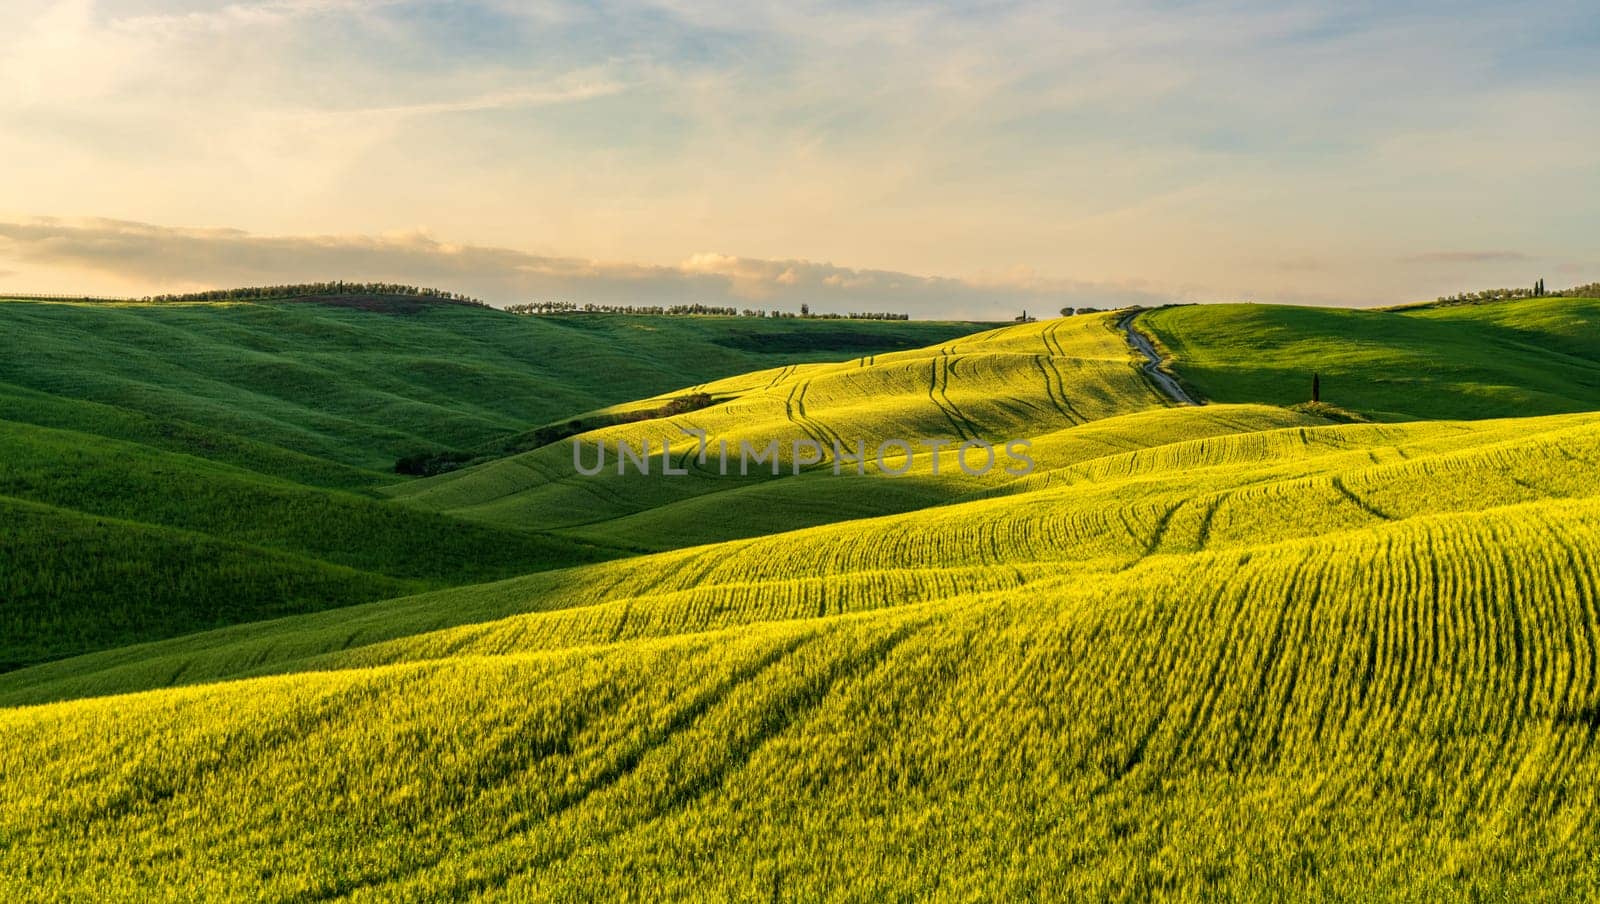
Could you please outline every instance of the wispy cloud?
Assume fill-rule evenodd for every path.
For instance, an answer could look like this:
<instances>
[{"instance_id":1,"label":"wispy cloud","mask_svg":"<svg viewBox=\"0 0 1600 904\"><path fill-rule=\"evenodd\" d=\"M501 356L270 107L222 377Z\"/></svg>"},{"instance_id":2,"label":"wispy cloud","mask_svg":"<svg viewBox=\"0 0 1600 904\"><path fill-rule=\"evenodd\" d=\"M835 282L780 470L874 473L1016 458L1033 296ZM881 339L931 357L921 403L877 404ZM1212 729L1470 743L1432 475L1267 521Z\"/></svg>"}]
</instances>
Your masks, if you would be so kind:
<instances>
[{"instance_id":1,"label":"wispy cloud","mask_svg":"<svg viewBox=\"0 0 1600 904\"><path fill-rule=\"evenodd\" d=\"M535 249L550 257L687 262L707 248L739 261L842 260L876 263L883 272L942 273L981 285L984 273L1071 273L1093 286L1212 287L1215 297L1310 298L1369 304L1433 296L1446 266L1495 283L1529 261L1403 259L1408 249L1519 249L1546 262L1588 258L1600 223L1596 70L1570 63L1594 55L1591 2L1556 0L1514 7L1477 0L1352 5L1270 0L1194 4L1012 0L1000 3L716 2L709 0L459 0L245 0L207 5L164 0L14 0L0 5L1 219L32 212L90 214L169 223L235 223L259 235L372 234L420 225L478 247ZM739 293L776 292L744 264L700 262L675 269L716 266Z\"/></svg>"},{"instance_id":2,"label":"wispy cloud","mask_svg":"<svg viewBox=\"0 0 1600 904\"><path fill-rule=\"evenodd\" d=\"M231 228L174 228L130 221L37 219L0 223L0 255L32 266L84 269L112 277L134 294L228 286L334 279L404 281L469 292L499 303L542 300L629 304L700 302L747 307L781 307L791 310L806 302L820 311L893 310L922 316L1009 317L1025 306L1037 313L1065 305L1157 303L1173 300L1149 287L1042 278L1027 272L976 279L958 279L843 266L804 260L763 260L700 252L673 266L538 255L512 249L445 242L421 232L368 236L262 236Z\"/></svg>"}]
</instances>

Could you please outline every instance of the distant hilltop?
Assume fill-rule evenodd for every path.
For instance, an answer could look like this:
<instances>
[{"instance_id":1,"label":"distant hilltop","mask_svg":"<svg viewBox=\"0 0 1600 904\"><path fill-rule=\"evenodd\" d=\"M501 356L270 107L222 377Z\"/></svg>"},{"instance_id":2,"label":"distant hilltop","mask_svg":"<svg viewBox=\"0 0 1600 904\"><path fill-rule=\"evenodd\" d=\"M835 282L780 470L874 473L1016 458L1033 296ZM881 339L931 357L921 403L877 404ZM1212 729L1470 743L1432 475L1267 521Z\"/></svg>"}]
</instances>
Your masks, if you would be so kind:
<instances>
[{"instance_id":1,"label":"distant hilltop","mask_svg":"<svg viewBox=\"0 0 1600 904\"><path fill-rule=\"evenodd\" d=\"M222 301L290 300L322 300L366 297L409 298L486 307L492 307L485 301L463 294L435 288L383 282L361 282L329 281L324 282L245 287L143 296L107 296L68 294L2 293L0 297L23 300L40 300L148 303L172 303Z\"/></svg>"},{"instance_id":2,"label":"distant hilltop","mask_svg":"<svg viewBox=\"0 0 1600 904\"><path fill-rule=\"evenodd\" d=\"M1546 291L1542 277L1532 287L1518 288L1502 288L1459 293L1448 296L1440 296L1436 301L1423 303L1420 307L1472 304L1526 298L1554 297L1589 298L1600 297L1600 282L1590 283L1563 290Z\"/></svg>"},{"instance_id":3,"label":"distant hilltop","mask_svg":"<svg viewBox=\"0 0 1600 904\"><path fill-rule=\"evenodd\" d=\"M660 316L711 316L771 318L797 318L801 319L905 321L911 319L908 313L882 312L819 313L811 311L808 304L801 304L799 314L779 310L745 309L696 303L665 306L655 305L611 305L588 303L580 305L572 302L545 301L510 305L504 308L507 312L520 315L607 314L622 314Z\"/></svg>"}]
</instances>

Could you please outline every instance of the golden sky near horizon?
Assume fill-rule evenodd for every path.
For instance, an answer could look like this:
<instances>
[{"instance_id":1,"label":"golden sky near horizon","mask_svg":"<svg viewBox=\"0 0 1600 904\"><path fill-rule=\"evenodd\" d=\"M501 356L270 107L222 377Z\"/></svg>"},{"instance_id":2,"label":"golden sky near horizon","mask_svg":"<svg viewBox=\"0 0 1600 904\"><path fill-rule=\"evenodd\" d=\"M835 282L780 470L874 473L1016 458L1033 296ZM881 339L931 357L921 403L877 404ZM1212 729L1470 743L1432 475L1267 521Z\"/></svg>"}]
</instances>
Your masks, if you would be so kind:
<instances>
[{"instance_id":1,"label":"golden sky near horizon","mask_svg":"<svg viewBox=\"0 0 1600 904\"><path fill-rule=\"evenodd\" d=\"M1031 4L408 3L295 0L224 3L20 1L0 7L0 161L0 291L132 293L315 279L396 279L468 292L493 300L684 301L982 317L1070 304L1239 299L1337 304L1392 304L1465 289L1546 281L1552 288L1600 279L1600 169L1595 163L1598 19L1581 4Z\"/></svg>"}]
</instances>

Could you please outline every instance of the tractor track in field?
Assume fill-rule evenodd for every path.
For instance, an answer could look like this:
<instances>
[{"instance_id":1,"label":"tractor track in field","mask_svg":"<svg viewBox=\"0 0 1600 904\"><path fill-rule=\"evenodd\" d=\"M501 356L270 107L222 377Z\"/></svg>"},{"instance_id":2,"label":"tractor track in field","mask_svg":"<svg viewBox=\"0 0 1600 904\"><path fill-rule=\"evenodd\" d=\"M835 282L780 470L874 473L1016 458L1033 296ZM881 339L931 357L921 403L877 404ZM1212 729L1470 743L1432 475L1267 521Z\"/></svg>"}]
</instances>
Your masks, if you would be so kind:
<instances>
[{"instance_id":1,"label":"tractor track in field","mask_svg":"<svg viewBox=\"0 0 1600 904\"><path fill-rule=\"evenodd\" d=\"M1036 363L1044 376L1047 395L1058 410L1075 423L1086 423L1090 418L1083 416L1069 400L1064 376L1056 362L1056 358L1068 358L1056 334L1061 324L1056 322L1047 327L1040 333L1046 352L1045 357L1036 359Z\"/></svg>"},{"instance_id":2,"label":"tractor track in field","mask_svg":"<svg viewBox=\"0 0 1600 904\"><path fill-rule=\"evenodd\" d=\"M1053 357L1048 356L1041 358L1035 358L1035 362L1044 378L1047 396L1058 410L1076 424L1085 423L1091 419L1083 415L1073 406L1067 396L1065 380Z\"/></svg>"},{"instance_id":3,"label":"tractor track in field","mask_svg":"<svg viewBox=\"0 0 1600 904\"><path fill-rule=\"evenodd\" d=\"M769 390L793 374L797 369L797 365L791 364L782 367L775 373L771 380L764 389Z\"/></svg>"},{"instance_id":4,"label":"tractor track in field","mask_svg":"<svg viewBox=\"0 0 1600 904\"><path fill-rule=\"evenodd\" d=\"M940 394L948 408L965 426L971 438L977 438L981 435L981 431L977 423L967 416L963 410L949 397L948 392L951 376L956 374L958 365L964 360L964 356L957 354L952 354L945 357L943 384L940 390Z\"/></svg>"},{"instance_id":5,"label":"tractor track in field","mask_svg":"<svg viewBox=\"0 0 1600 904\"><path fill-rule=\"evenodd\" d=\"M1160 369L1162 358L1148 338L1134 328L1133 323L1139 312L1135 311L1126 315L1117 321L1118 327L1123 330L1130 345L1147 359L1141 369L1158 391L1180 405L1198 406L1202 404L1194 398L1170 375Z\"/></svg>"},{"instance_id":6,"label":"tractor track in field","mask_svg":"<svg viewBox=\"0 0 1600 904\"><path fill-rule=\"evenodd\" d=\"M943 414L954 430L958 439L963 441L976 436L976 431L969 437L967 428L972 426L971 421L964 416L949 399L946 393L949 375L950 359L947 355L942 354L931 359L930 381L928 397L934 406Z\"/></svg>"},{"instance_id":7,"label":"tractor track in field","mask_svg":"<svg viewBox=\"0 0 1600 904\"><path fill-rule=\"evenodd\" d=\"M820 420L807 415L804 403L805 396L811 384L811 380L800 382L786 404L786 413L791 421L817 443L824 450L824 460L826 460L826 451L836 447L843 448L849 446L843 436Z\"/></svg>"}]
</instances>

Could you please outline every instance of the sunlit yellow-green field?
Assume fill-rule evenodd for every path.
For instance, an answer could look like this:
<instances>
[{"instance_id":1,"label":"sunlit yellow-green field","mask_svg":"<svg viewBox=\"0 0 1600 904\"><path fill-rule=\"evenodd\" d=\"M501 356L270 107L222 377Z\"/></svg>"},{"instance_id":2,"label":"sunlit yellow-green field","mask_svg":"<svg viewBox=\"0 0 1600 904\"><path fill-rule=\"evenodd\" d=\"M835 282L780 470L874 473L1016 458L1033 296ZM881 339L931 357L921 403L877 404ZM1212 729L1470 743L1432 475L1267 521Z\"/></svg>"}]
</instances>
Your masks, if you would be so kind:
<instances>
[{"instance_id":1,"label":"sunlit yellow-green field","mask_svg":"<svg viewBox=\"0 0 1600 904\"><path fill-rule=\"evenodd\" d=\"M1469 380L1470 356L1433 375L1435 412L1386 387L1308 407L1272 382L1239 377L1266 337L1323 328L1307 316L1219 310L1235 348L1199 344L1206 308L1163 309L1137 318L1207 405L1180 405L1147 380L1117 313L1014 325L907 351L757 370L571 416L593 420L704 392L696 410L591 429L535 448L344 500L350 512L396 511L436 531L499 532L593 555L482 584L439 578L386 599L116 647L0 674L0 880L13 900L1219 900L1580 900L1600 893L1600 385L1582 382L1600 351L1593 301L1576 304L1578 321L1530 305L1518 339L1553 322L1573 381L1538 398L1483 387L1538 364L1493 343L1517 306L1453 315L1500 356ZM922 451L895 477L874 463L835 475L832 444L893 437L1028 442L1031 472L969 474ZM573 454L649 439L688 474L575 474ZM697 456L696 430L712 444L781 440L778 473L728 474ZM1415 354L1369 346L1375 372ZM795 462L794 439L816 441L819 460ZM1372 343L1406 337L1375 325Z\"/></svg>"}]
</instances>

